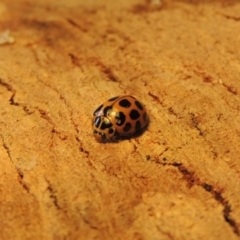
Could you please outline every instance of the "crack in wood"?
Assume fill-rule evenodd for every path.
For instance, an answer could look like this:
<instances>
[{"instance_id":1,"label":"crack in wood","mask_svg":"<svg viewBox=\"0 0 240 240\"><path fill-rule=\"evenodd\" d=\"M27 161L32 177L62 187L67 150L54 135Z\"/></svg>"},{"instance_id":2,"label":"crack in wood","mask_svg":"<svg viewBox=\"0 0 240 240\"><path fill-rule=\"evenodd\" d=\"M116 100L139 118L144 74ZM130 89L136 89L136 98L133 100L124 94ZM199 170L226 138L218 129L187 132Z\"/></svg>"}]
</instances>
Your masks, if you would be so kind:
<instances>
[{"instance_id":1,"label":"crack in wood","mask_svg":"<svg viewBox=\"0 0 240 240\"><path fill-rule=\"evenodd\" d=\"M73 114L71 108L67 102L66 98L63 95L58 89L53 87L45 82L39 79L39 81L47 87L51 89L53 91L59 95L59 99L63 102L67 109L69 113L71 122L76 133L76 137L75 138L76 140L80 138L78 136L79 132L78 125L74 122L73 118ZM55 125L52 119L48 116L47 112L41 109L37 108L38 111L40 112L41 116L42 117L48 121L53 127L52 132L55 133L60 134L60 132L56 130Z\"/></svg>"},{"instance_id":2,"label":"crack in wood","mask_svg":"<svg viewBox=\"0 0 240 240\"><path fill-rule=\"evenodd\" d=\"M15 103L14 97L15 99L16 91L11 84L10 84L6 82L0 78L0 85L4 87L6 89L8 90L6 91L10 91L12 94L9 100L11 106L12 105L17 106L20 104L16 102Z\"/></svg>"},{"instance_id":3,"label":"crack in wood","mask_svg":"<svg viewBox=\"0 0 240 240\"><path fill-rule=\"evenodd\" d=\"M81 71L84 72L83 68L81 64L81 59L74 54L72 53L67 54L70 56L72 64L79 68L80 68Z\"/></svg>"},{"instance_id":4,"label":"crack in wood","mask_svg":"<svg viewBox=\"0 0 240 240\"><path fill-rule=\"evenodd\" d=\"M80 26L80 24L75 21L74 20L70 18L66 18L66 21L72 26L76 28L82 32L87 33L89 31L87 27L85 26Z\"/></svg>"},{"instance_id":5,"label":"crack in wood","mask_svg":"<svg viewBox=\"0 0 240 240\"><path fill-rule=\"evenodd\" d=\"M203 136L203 132L199 126L200 121L199 120L197 116L193 113L189 113L191 118L192 126L198 131L200 136Z\"/></svg>"},{"instance_id":6,"label":"crack in wood","mask_svg":"<svg viewBox=\"0 0 240 240\"><path fill-rule=\"evenodd\" d=\"M87 158L89 156L90 152L86 150L81 146L79 149L79 150L87 155Z\"/></svg>"},{"instance_id":7,"label":"crack in wood","mask_svg":"<svg viewBox=\"0 0 240 240\"><path fill-rule=\"evenodd\" d=\"M13 161L11 156L11 152L10 149L6 143L4 138L2 134L0 136L2 141L2 145L6 151L9 158L12 163Z\"/></svg>"},{"instance_id":8,"label":"crack in wood","mask_svg":"<svg viewBox=\"0 0 240 240\"><path fill-rule=\"evenodd\" d=\"M162 102L158 96L154 94L149 91L148 94L151 98L154 98L152 99L161 105L162 105Z\"/></svg>"},{"instance_id":9,"label":"crack in wood","mask_svg":"<svg viewBox=\"0 0 240 240\"><path fill-rule=\"evenodd\" d=\"M49 180L45 178L45 182L46 180L48 187L47 185L47 190L49 193L49 197L52 201L54 206L59 210L61 210L62 209L60 205L59 204L58 198L57 197L56 192L53 187Z\"/></svg>"},{"instance_id":10,"label":"crack in wood","mask_svg":"<svg viewBox=\"0 0 240 240\"><path fill-rule=\"evenodd\" d=\"M190 188L193 186L198 186L202 187L205 191L209 192L213 196L216 201L220 203L223 207L223 212L222 210L224 220L228 223L233 230L233 231L236 235L240 236L240 230L237 223L231 216L231 206L229 203L229 201L224 198L221 192L222 191L217 191L213 186L207 183L203 182L201 182L200 178L196 176L194 172L189 170L181 163L176 162L170 163L155 161L157 164L161 164L163 166L172 166L178 169L178 170L182 175L183 179L187 182L188 187Z\"/></svg>"},{"instance_id":11,"label":"crack in wood","mask_svg":"<svg viewBox=\"0 0 240 240\"><path fill-rule=\"evenodd\" d=\"M25 183L23 179L24 179L24 175L22 171L18 168L15 165L12 158L10 149L6 143L4 139L3 135L0 135L1 141L2 139L2 144L7 153L10 160L13 164L17 172L18 176L18 181L23 188L27 193L30 193L30 189L28 185Z\"/></svg>"},{"instance_id":12,"label":"crack in wood","mask_svg":"<svg viewBox=\"0 0 240 240\"><path fill-rule=\"evenodd\" d=\"M12 94L9 100L11 106L12 105L21 107L24 112L28 115L30 115L34 113L36 109L40 114L41 118L42 118L48 121L53 127L53 128L52 132L55 133L59 134L60 138L65 141L66 137L62 137L60 136L60 132L55 129L55 125L52 119L51 119L46 111L37 107L34 110L29 108L28 106L24 104L18 103L14 100L15 94L16 96L16 91L12 86L12 85L4 81L0 78L0 86L2 86L6 89L12 93ZM4 147L7 151L9 154L9 150L7 150L7 146L3 144ZM76 128L74 124L75 130ZM77 132L78 134L78 129Z\"/></svg>"},{"instance_id":13,"label":"crack in wood","mask_svg":"<svg viewBox=\"0 0 240 240\"><path fill-rule=\"evenodd\" d=\"M231 93L235 95L238 95L238 93L235 87L227 85L228 84L223 83L222 85Z\"/></svg>"},{"instance_id":14,"label":"crack in wood","mask_svg":"<svg viewBox=\"0 0 240 240\"><path fill-rule=\"evenodd\" d=\"M27 191L27 193L30 193L30 189L28 185L24 182L24 176L23 172L19 169L17 168L18 177L18 181L23 188L23 189Z\"/></svg>"},{"instance_id":15,"label":"crack in wood","mask_svg":"<svg viewBox=\"0 0 240 240\"><path fill-rule=\"evenodd\" d=\"M174 116L178 119L180 119L180 115L179 117L178 113L176 113L172 107L170 107L166 110L168 110L168 113Z\"/></svg>"},{"instance_id":16,"label":"crack in wood","mask_svg":"<svg viewBox=\"0 0 240 240\"><path fill-rule=\"evenodd\" d=\"M18 106L22 108L22 109L27 115L31 115L32 114L37 110L40 114L41 118L45 119L50 124L53 126L52 133L57 133L55 134L59 135L59 138L63 140L66 140L67 137L65 136L61 136L60 137L60 132L56 130L55 125L53 121L45 110L35 107L34 109L30 109L27 105L21 103L17 103L14 99L15 95L16 95L16 91L12 86L12 85L4 81L0 78L0 86L3 86L8 91L12 92L12 95L9 100L10 101L10 105ZM62 101L67 105L65 100L60 94L60 99L65 101ZM75 123L73 123L75 129L77 133L79 132L77 128ZM6 150L8 151L6 145L3 145ZM70 112L72 122L73 122L72 118L72 114Z\"/></svg>"},{"instance_id":17,"label":"crack in wood","mask_svg":"<svg viewBox=\"0 0 240 240\"><path fill-rule=\"evenodd\" d=\"M227 14L221 13L217 13L220 15L226 18L227 19L233 20L236 21L240 21L240 17L236 16L232 16Z\"/></svg>"},{"instance_id":18,"label":"crack in wood","mask_svg":"<svg viewBox=\"0 0 240 240\"><path fill-rule=\"evenodd\" d=\"M114 82L119 82L119 81L118 77L114 74L112 69L101 62L102 61L97 60L96 66L99 67L102 72L106 75L108 79Z\"/></svg>"},{"instance_id":19,"label":"crack in wood","mask_svg":"<svg viewBox=\"0 0 240 240\"><path fill-rule=\"evenodd\" d=\"M214 189L210 184L204 183L200 185L207 191L210 192L215 199L224 207L223 211L223 215L226 222L232 227L235 234L239 236L240 234L240 232L237 224L235 220L230 216L231 212L231 206L227 200L223 197L221 192Z\"/></svg>"},{"instance_id":20,"label":"crack in wood","mask_svg":"<svg viewBox=\"0 0 240 240\"><path fill-rule=\"evenodd\" d=\"M168 164L175 167L179 170L183 177L187 182L189 187L191 187L194 185L200 186L206 191L211 193L215 200L219 202L223 207L223 216L226 222L230 225L233 230L234 233L239 236L240 234L240 232L238 226L236 222L230 215L231 211L231 207L228 201L223 197L221 192L214 189L214 187L209 184L205 183L202 183L200 179L196 176L194 172L190 171L185 167L181 164L177 163L178 164Z\"/></svg>"},{"instance_id":21,"label":"crack in wood","mask_svg":"<svg viewBox=\"0 0 240 240\"><path fill-rule=\"evenodd\" d=\"M55 127L55 125L53 121L50 117L48 113L44 110L37 107L36 109L37 109L40 114L41 118L45 119L48 123L54 127Z\"/></svg>"},{"instance_id":22,"label":"crack in wood","mask_svg":"<svg viewBox=\"0 0 240 240\"><path fill-rule=\"evenodd\" d=\"M209 83L214 83L214 78L203 70L198 66L195 68L198 68L192 71L198 76L202 78L204 82ZM222 86L226 88L229 92L235 95L238 95L238 91L237 90L235 87L222 82L222 81L220 82ZM185 65L185 67L190 67L192 66Z\"/></svg>"},{"instance_id":23,"label":"crack in wood","mask_svg":"<svg viewBox=\"0 0 240 240\"><path fill-rule=\"evenodd\" d=\"M12 94L9 100L11 106L12 105L22 107L23 111L28 115L34 114L35 110L30 110L28 106L27 105L16 102L14 98L15 98L16 94L16 90L12 87L12 85L4 81L0 78L0 85L3 86L6 90L11 92Z\"/></svg>"},{"instance_id":24,"label":"crack in wood","mask_svg":"<svg viewBox=\"0 0 240 240\"><path fill-rule=\"evenodd\" d=\"M121 83L120 79L118 77L113 71L111 67L105 65L102 61L95 57L94 57L87 59L90 60L88 61L92 63L97 67L98 67L103 74L106 75L109 80L115 82Z\"/></svg>"}]
</instances>

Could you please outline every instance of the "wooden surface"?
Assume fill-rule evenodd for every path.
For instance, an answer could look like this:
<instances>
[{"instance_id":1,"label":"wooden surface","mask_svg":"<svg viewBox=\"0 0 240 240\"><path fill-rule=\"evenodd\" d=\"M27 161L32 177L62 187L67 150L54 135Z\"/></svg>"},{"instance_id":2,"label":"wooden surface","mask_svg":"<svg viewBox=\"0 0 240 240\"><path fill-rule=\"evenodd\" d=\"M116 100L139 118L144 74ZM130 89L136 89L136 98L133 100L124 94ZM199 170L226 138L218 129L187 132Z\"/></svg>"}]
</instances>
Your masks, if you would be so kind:
<instances>
[{"instance_id":1,"label":"wooden surface","mask_svg":"<svg viewBox=\"0 0 240 240\"><path fill-rule=\"evenodd\" d=\"M0 45L0 240L37 239L74 239L135 240L202 239L233 240L240 238L240 35L240 2L231 0L207 1L165 1L161 4L138 0L119 1L105 0L32 1L28 0L1 0L0 5L0 33L8 29L15 42ZM151 121L148 130L140 137L113 144L100 144L93 138L91 124L93 111L106 99L121 94L134 95L146 105Z\"/></svg>"}]
</instances>

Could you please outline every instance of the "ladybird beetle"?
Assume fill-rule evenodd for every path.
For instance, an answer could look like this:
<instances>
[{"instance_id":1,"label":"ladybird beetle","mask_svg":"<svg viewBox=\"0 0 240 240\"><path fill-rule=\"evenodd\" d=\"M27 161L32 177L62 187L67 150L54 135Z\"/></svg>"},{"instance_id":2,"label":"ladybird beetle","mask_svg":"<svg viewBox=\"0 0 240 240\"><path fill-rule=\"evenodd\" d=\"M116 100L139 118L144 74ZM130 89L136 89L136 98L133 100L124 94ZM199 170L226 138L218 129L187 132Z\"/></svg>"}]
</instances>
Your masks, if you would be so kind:
<instances>
[{"instance_id":1,"label":"ladybird beetle","mask_svg":"<svg viewBox=\"0 0 240 240\"><path fill-rule=\"evenodd\" d=\"M94 111L93 116L93 120L92 125L93 129L93 133L97 141L102 142L116 141L122 137L130 137L137 133L141 133L147 126L149 122L149 118L145 108L142 103L132 96L128 95L118 96L111 98L102 104Z\"/></svg>"}]
</instances>

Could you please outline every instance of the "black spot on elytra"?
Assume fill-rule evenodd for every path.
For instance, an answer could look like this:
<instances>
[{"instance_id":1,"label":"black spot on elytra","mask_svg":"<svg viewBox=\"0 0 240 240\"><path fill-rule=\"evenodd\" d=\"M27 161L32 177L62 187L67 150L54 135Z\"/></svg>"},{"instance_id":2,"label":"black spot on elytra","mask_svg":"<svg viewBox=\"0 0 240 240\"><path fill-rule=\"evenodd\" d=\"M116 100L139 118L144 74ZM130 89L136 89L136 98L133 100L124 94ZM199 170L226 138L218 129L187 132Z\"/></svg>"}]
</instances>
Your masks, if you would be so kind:
<instances>
[{"instance_id":1,"label":"black spot on elytra","mask_svg":"<svg viewBox=\"0 0 240 240\"><path fill-rule=\"evenodd\" d=\"M130 118L133 120L135 120L139 118L140 116L139 112L136 110L131 110L130 114Z\"/></svg>"},{"instance_id":2,"label":"black spot on elytra","mask_svg":"<svg viewBox=\"0 0 240 240\"><path fill-rule=\"evenodd\" d=\"M109 134L113 134L114 133L114 129L113 128L109 128Z\"/></svg>"},{"instance_id":3,"label":"black spot on elytra","mask_svg":"<svg viewBox=\"0 0 240 240\"><path fill-rule=\"evenodd\" d=\"M101 122L101 117L96 117L94 121L95 128L96 126L98 128Z\"/></svg>"},{"instance_id":4,"label":"black spot on elytra","mask_svg":"<svg viewBox=\"0 0 240 240\"><path fill-rule=\"evenodd\" d=\"M136 132L140 130L142 126L141 127L141 122L139 120L136 122L135 129Z\"/></svg>"},{"instance_id":5,"label":"black spot on elytra","mask_svg":"<svg viewBox=\"0 0 240 240\"><path fill-rule=\"evenodd\" d=\"M136 99L135 104L140 110L143 110L143 108L142 104L138 101Z\"/></svg>"},{"instance_id":6,"label":"black spot on elytra","mask_svg":"<svg viewBox=\"0 0 240 240\"><path fill-rule=\"evenodd\" d=\"M131 129L132 126L131 123L127 122L123 129L126 133L127 132Z\"/></svg>"},{"instance_id":7,"label":"black spot on elytra","mask_svg":"<svg viewBox=\"0 0 240 240\"><path fill-rule=\"evenodd\" d=\"M123 112L119 112L116 116L115 119L116 117L116 123L118 126L122 126L125 122L126 118L125 114Z\"/></svg>"},{"instance_id":8,"label":"black spot on elytra","mask_svg":"<svg viewBox=\"0 0 240 240\"><path fill-rule=\"evenodd\" d=\"M95 116L100 110L103 106L103 104L101 105L94 111L93 115Z\"/></svg>"},{"instance_id":9,"label":"black spot on elytra","mask_svg":"<svg viewBox=\"0 0 240 240\"><path fill-rule=\"evenodd\" d=\"M100 129L103 130L107 128L111 128L112 127L112 123L110 122L103 121L101 125Z\"/></svg>"},{"instance_id":10,"label":"black spot on elytra","mask_svg":"<svg viewBox=\"0 0 240 240\"><path fill-rule=\"evenodd\" d=\"M131 106L131 101L130 103L127 99L123 99L119 101L119 104L121 107L128 108Z\"/></svg>"},{"instance_id":11,"label":"black spot on elytra","mask_svg":"<svg viewBox=\"0 0 240 240\"><path fill-rule=\"evenodd\" d=\"M112 109L112 106L108 106L106 107L105 107L103 111L104 115L104 116L108 116L108 112Z\"/></svg>"},{"instance_id":12,"label":"black spot on elytra","mask_svg":"<svg viewBox=\"0 0 240 240\"><path fill-rule=\"evenodd\" d=\"M111 98L107 100L109 101L113 101L117 99L118 98L120 97L118 96L114 97Z\"/></svg>"}]
</instances>

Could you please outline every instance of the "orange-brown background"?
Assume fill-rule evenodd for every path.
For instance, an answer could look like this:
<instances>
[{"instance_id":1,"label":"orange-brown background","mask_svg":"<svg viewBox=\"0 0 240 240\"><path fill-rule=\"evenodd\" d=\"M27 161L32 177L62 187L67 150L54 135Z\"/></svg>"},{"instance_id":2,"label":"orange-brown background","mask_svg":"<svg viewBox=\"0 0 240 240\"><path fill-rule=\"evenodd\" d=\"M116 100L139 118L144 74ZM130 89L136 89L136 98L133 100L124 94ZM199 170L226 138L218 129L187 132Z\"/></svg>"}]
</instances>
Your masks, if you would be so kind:
<instances>
[{"instance_id":1,"label":"orange-brown background","mask_svg":"<svg viewBox=\"0 0 240 240\"><path fill-rule=\"evenodd\" d=\"M0 45L0 235L0 239L117 239L155 240L182 239L239 239L240 231L240 37L240 3L236 1L183 1L163 0L162 4L140 0L119 1L105 0L32 1L28 0L1 0L0 5L0 33L8 28L16 43ZM91 126L92 112L106 99L121 94L132 94L146 105L151 121L148 129L141 137L110 144L100 144L93 139Z\"/></svg>"}]
</instances>

